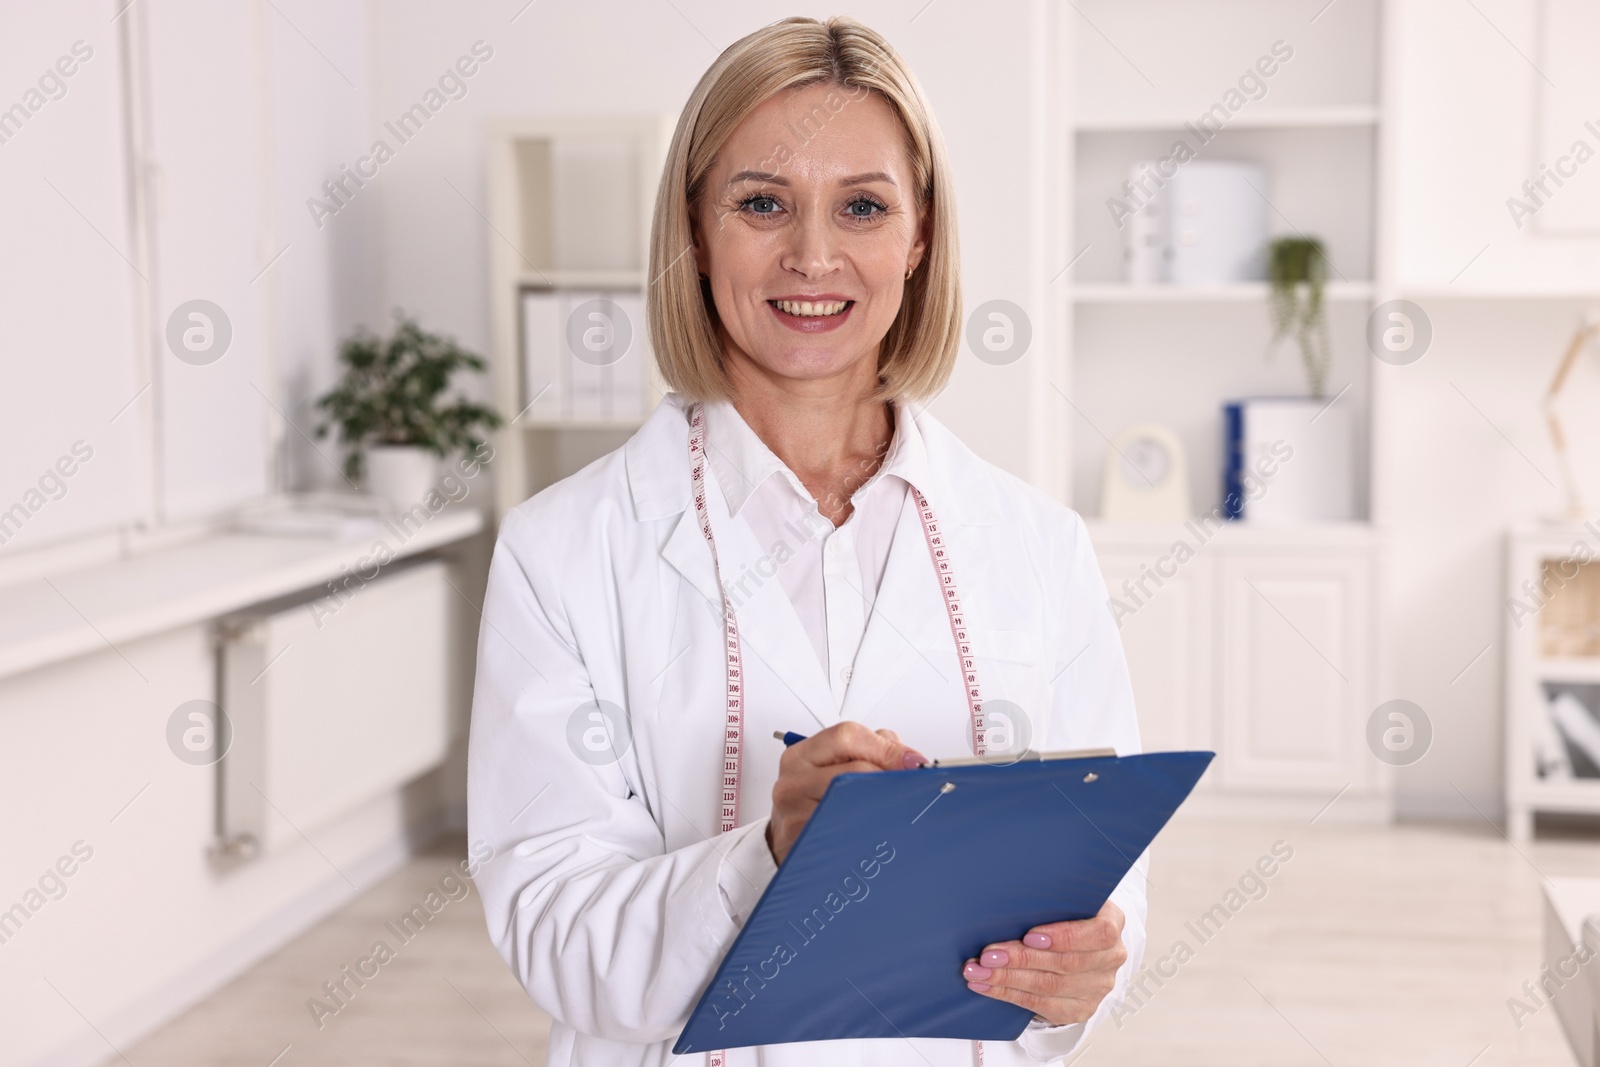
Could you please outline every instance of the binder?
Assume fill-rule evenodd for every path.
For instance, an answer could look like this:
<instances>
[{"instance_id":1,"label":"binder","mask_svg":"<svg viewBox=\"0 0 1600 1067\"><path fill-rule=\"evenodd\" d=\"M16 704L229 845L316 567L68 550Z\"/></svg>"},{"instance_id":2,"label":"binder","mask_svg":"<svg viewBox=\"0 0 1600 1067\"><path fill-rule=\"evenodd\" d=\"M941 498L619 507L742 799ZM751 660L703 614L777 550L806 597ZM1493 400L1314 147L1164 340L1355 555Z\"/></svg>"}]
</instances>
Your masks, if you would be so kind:
<instances>
[{"instance_id":1,"label":"binder","mask_svg":"<svg viewBox=\"0 0 1600 1067\"><path fill-rule=\"evenodd\" d=\"M1355 515L1349 408L1307 397L1255 397L1224 403L1224 445L1223 508L1227 518L1265 524L1290 524L1321 521L1349 521Z\"/></svg>"},{"instance_id":2,"label":"binder","mask_svg":"<svg viewBox=\"0 0 1600 1067\"><path fill-rule=\"evenodd\" d=\"M1233 401L1223 404L1224 420L1224 445L1223 450L1224 464L1222 505L1225 517L1230 520L1242 520L1245 516L1245 487L1243 483L1245 451L1245 401Z\"/></svg>"},{"instance_id":3,"label":"binder","mask_svg":"<svg viewBox=\"0 0 1600 1067\"><path fill-rule=\"evenodd\" d=\"M927 1037L972 1040L1014 1040L1032 1019L1032 1011L969 990L960 970L991 943L1018 939L1036 924L1092 917L1200 779L1214 752L1182 751L1130 755L1024 759L1007 765L975 761L910 770L840 774L828 789L709 982L672 1050L675 1055L765 1044L838 1039Z\"/></svg>"}]
</instances>

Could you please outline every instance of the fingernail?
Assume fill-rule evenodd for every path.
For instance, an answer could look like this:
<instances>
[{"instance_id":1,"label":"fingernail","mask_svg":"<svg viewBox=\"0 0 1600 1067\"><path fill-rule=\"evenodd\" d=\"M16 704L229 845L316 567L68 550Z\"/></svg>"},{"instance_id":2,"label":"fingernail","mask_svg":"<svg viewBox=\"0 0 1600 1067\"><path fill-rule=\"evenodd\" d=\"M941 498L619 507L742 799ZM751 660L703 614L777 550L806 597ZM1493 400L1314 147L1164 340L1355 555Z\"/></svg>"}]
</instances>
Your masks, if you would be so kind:
<instances>
[{"instance_id":1,"label":"fingernail","mask_svg":"<svg viewBox=\"0 0 1600 1067\"><path fill-rule=\"evenodd\" d=\"M981 982L968 982L969 989L981 993L987 992L991 988L989 984Z\"/></svg>"},{"instance_id":2,"label":"fingernail","mask_svg":"<svg viewBox=\"0 0 1600 1067\"><path fill-rule=\"evenodd\" d=\"M1047 949L1051 947L1051 941L1048 935L1037 932L1030 932L1023 937L1023 942L1030 947L1043 949Z\"/></svg>"},{"instance_id":3,"label":"fingernail","mask_svg":"<svg viewBox=\"0 0 1600 1067\"><path fill-rule=\"evenodd\" d=\"M992 977L992 970L973 961L969 961L964 968L963 976L970 980L986 980Z\"/></svg>"},{"instance_id":4,"label":"fingernail","mask_svg":"<svg viewBox=\"0 0 1600 1067\"><path fill-rule=\"evenodd\" d=\"M1004 950L992 949L983 953L980 958L980 963L987 967L1005 967L1009 961L1008 955Z\"/></svg>"},{"instance_id":5,"label":"fingernail","mask_svg":"<svg viewBox=\"0 0 1600 1067\"><path fill-rule=\"evenodd\" d=\"M929 762L927 758L914 750L908 750L903 757L903 766L907 769L913 769L921 767Z\"/></svg>"}]
</instances>

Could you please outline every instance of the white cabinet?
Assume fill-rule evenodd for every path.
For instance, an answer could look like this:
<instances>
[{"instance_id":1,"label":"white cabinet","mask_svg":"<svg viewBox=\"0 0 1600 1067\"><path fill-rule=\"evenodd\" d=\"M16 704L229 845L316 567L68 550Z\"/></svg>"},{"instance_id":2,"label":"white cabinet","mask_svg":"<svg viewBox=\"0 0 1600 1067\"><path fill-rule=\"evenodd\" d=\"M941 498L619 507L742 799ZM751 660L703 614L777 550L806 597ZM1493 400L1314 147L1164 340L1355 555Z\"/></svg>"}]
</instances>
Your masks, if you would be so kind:
<instances>
[{"instance_id":1,"label":"white cabinet","mask_svg":"<svg viewBox=\"0 0 1600 1067\"><path fill-rule=\"evenodd\" d=\"M1504 637L1505 659L1505 748L1508 834L1514 843L1532 840L1536 812L1600 814L1600 644L1600 522L1516 526L1507 537Z\"/></svg>"},{"instance_id":2,"label":"white cabinet","mask_svg":"<svg viewBox=\"0 0 1600 1067\"><path fill-rule=\"evenodd\" d=\"M1393 135L1385 143L1391 213L1392 280L1415 299L1592 293L1600 281L1600 168L1592 165L1593 136L1590 130L1597 72L1592 45L1600 24L1600 7L1584 0L1520 0L1479 8L1446 0L1405 0L1384 5L1383 32L1391 58L1383 70Z\"/></svg>"},{"instance_id":3,"label":"white cabinet","mask_svg":"<svg viewBox=\"0 0 1600 1067\"><path fill-rule=\"evenodd\" d=\"M1376 544L1368 527L1358 524L1300 529L1270 529L1228 524L1210 530L1199 525L1091 523L1091 530L1128 660L1145 750L1204 748L1218 752L1192 807L1239 815L1316 814L1337 798L1329 817L1388 818L1390 776L1366 745L1366 722L1377 705Z\"/></svg>"},{"instance_id":4,"label":"white cabinet","mask_svg":"<svg viewBox=\"0 0 1600 1067\"><path fill-rule=\"evenodd\" d=\"M1133 610L1120 613L1120 633L1133 682L1143 744L1146 749L1214 749L1212 690L1214 686L1212 609L1214 600L1211 568L1201 567L1183 569L1157 587L1149 569L1155 561L1136 552L1107 550L1098 554L1109 592ZM1216 767L1210 768L1197 788L1208 789L1218 778Z\"/></svg>"},{"instance_id":5,"label":"white cabinet","mask_svg":"<svg viewBox=\"0 0 1600 1067\"><path fill-rule=\"evenodd\" d=\"M1220 695L1218 705L1221 746L1217 749L1223 785L1231 789L1324 790L1328 796L1365 776L1364 724L1371 709L1368 658L1362 644L1369 632L1368 561L1361 556L1302 550L1280 555L1220 553L1219 611Z\"/></svg>"}]
</instances>

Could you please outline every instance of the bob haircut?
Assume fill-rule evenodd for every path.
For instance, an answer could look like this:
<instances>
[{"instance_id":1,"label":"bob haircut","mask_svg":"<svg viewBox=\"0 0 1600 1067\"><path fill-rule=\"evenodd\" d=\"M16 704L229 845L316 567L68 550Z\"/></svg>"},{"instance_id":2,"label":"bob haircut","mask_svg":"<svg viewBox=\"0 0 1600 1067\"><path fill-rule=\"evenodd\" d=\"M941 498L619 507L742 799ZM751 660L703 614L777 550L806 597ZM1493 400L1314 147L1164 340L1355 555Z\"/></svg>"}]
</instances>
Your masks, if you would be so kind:
<instances>
[{"instance_id":1,"label":"bob haircut","mask_svg":"<svg viewBox=\"0 0 1600 1067\"><path fill-rule=\"evenodd\" d=\"M883 37L852 19L837 16L824 22L796 16L768 25L729 46L701 78L678 120L658 190L651 230L647 315L649 335L663 378L673 389L691 399L732 399L716 326L717 314L708 283L702 283L692 254L692 217L698 213L707 174L724 144L741 121L765 101L782 91L821 84L838 86L840 91L799 122L802 132L817 129L849 101L874 92L893 108L904 129L917 209L926 212L927 247L922 263L906 283L902 304L880 345L878 399L928 400L943 388L953 369L961 339L959 257L951 175L944 142L914 74ZM777 145L764 165L777 171L789 157L787 145Z\"/></svg>"}]
</instances>

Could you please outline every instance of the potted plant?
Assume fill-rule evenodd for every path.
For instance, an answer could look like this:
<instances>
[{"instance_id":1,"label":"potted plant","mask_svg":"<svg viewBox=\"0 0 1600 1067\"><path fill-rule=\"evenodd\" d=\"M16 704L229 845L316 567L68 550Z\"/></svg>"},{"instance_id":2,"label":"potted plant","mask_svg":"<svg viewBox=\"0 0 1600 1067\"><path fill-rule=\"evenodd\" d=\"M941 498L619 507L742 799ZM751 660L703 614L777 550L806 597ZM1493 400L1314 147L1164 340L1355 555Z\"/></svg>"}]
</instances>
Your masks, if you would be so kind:
<instances>
[{"instance_id":1,"label":"potted plant","mask_svg":"<svg viewBox=\"0 0 1600 1067\"><path fill-rule=\"evenodd\" d=\"M1322 244L1317 238L1283 237L1268 244L1268 269L1274 333L1269 345L1269 355L1291 333L1299 346L1312 397L1319 400L1324 397L1331 364L1331 353L1324 301L1327 262Z\"/></svg>"},{"instance_id":2,"label":"potted plant","mask_svg":"<svg viewBox=\"0 0 1600 1067\"><path fill-rule=\"evenodd\" d=\"M1271 240L1266 247L1273 332L1268 355L1290 334L1298 343L1310 394L1244 398L1228 406L1226 437L1228 444L1225 484L1234 492L1253 469L1258 475L1255 496L1246 494L1235 515L1252 522L1281 523L1340 522L1355 518L1351 412L1349 404L1340 405L1325 399L1331 368L1331 351L1324 293L1328 264L1321 241L1299 236ZM1260 465L1266 455L1274 460L1269 466Z\"/></svg>"},{"instance_id":3,"label":"potted plant","mask_svg":"<svg viewBox=\"0 0 1600 1067\"><path fill-rule=\"evenodd\" d=\"M350 479L363 479L366 490L396 510L405 510L421 500L432 487L439 461L459 449L475 449L482 443L478 433L499 428L503 422L493 410L459 395L445 396L457 370L484 371L486 361L448 338L422 330L413 319L397 310L395 328L389 337L381 338L362 327L342 342L338 357L344 373L336 386L315 402L325 417L315 432L319 440L335 427L348 451L343 468Z\"/></svg>"}]
</instances>

